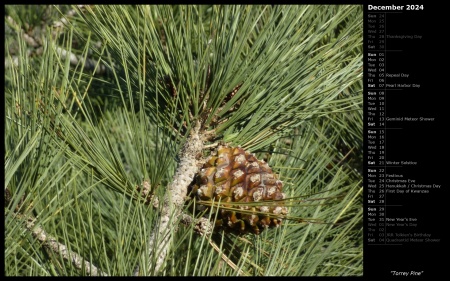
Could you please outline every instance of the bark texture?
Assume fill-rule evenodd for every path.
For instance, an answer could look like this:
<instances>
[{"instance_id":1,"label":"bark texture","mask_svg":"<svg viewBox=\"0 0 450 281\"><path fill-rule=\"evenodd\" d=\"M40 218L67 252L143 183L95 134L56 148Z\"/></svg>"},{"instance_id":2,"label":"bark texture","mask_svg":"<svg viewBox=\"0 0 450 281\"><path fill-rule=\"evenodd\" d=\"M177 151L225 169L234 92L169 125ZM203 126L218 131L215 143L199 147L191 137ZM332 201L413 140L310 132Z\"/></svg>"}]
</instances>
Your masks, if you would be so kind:
<instances>
[{"instance_id":1,"label":"bark texture","mask_svg":"<svg viewBox=\"0 0 450 281\"><path fill-rule=\"evenodd\" d=\"M160 271L172 242L172 234L177 228L178 223L182 217L182 211L187 194L189 184L191 183L198 168L198 162L197 157L202 151L203 147L203 143L199 135L201 125L198 121L196 125L192 130L181 151L178 166L172 182L169 186L164 198L162 207L160 220L156 226L150 237L149 244L150 259L149 260L149 269L152 262L156 257L156 265L153 272L156 274Z\"/></svg>"},{"instance_id":2,"label":"bark texture","mask_svg":"<svg viewBox=\"0 0 450 281\"><path fill-rule=\"evenodd\" d=\"M107 274L98 269L96 266L86 260L78 254L74 252L69 250L65 245L58 242L56 238L52 236L47 234L40 226L35 226L35 219L31 217L28 217L26 226L29 231L31 231L33 236L43 243L43 245L57 254L61 255L64 259L70 261L76 268L80 270L84 269L87 275L92 276L107 276Z\"/></svg>"}]
</instances>

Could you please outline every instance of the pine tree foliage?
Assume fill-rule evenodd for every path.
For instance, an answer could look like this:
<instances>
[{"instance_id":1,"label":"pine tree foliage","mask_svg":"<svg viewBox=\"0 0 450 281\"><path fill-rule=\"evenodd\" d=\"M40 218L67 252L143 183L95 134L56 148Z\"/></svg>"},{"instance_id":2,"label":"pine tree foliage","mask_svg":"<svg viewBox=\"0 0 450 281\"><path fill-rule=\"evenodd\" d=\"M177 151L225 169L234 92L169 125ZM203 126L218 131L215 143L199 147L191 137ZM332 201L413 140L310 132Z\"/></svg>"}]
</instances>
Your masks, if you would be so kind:
<instances>
[{"instance_id":1,"label":"pine tree foliage","mask_svg":"<svg viewBox=\"0 0 450 281\"><path fill-rule=\"evenodd\" d=\"M357 5L237 6L195 5L79 6L6 6L5 28L5 274L10 276L121 275L220 276L362 276L362 66L362 7ZM193 224L183 224L182 214L196 218L205 217L214 222L215 212L201 213L191 206L202 203L191 199L169 221L170 242L162 246L168 251L158 266L157 255L160 248L149 241L163 217L169 187L184 156L182 150L196 125L200 124L200 132L205 148L199 157L207 157L218 143L241 147L254 153L258 159L264 159L283 182L289 214L280 227L254 234L239 235L220 231L200 235Z\"/></svg>"}]
</instances>

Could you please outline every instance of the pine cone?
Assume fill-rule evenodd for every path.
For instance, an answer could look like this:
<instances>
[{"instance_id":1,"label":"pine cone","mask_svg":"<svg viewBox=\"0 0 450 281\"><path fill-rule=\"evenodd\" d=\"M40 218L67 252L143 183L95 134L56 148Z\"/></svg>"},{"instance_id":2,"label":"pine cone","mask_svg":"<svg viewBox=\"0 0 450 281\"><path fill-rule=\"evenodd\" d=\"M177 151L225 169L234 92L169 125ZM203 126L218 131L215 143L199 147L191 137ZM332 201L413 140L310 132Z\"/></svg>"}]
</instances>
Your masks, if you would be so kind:
<instances>
[{"instance_id":1,"label":"pine cone","mask_svg":"<svg viewBox=\"0 0 450 281\"><path fill-rule=\"evenodd\" d=\"M266 228L280 225L283 217L287 214L287 209L282 200L286 198L282 190L282 183L272 171L268 164L258 159L252 154L239 147L219 146L217 150L217 156L210 156L197 175L191 188L192 194L206 206L214 199L216 204L220 199L219 213L216 222L216 226L229 230L235 230L240 233L252 232L258 234ZM267 204L262 203L267 200Z\"/></svg>"}]
</instances>

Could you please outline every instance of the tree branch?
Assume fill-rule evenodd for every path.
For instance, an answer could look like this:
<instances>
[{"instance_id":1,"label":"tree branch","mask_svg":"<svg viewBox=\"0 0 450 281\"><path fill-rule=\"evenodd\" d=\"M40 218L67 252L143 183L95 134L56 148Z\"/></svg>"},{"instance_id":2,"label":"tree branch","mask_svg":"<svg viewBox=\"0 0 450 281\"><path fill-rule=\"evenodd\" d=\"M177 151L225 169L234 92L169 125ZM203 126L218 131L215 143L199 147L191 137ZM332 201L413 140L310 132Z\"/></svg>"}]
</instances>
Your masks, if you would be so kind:
<instances>
[{"instance_id":1,"label":"tree branch","mask_svg":"<svg viewBox=\"0 0 450 281\"><path fill-rule=\"evenodd\" d=\"M110 71L111 67L103 63L91 58L84 59L82 56L78 56L71 52L57 46L56 51L61 57L63 59L69 58L71 66L75 66L84 64L84 71L95 71L95 74L102 75ZM27 56L36 55L42 55L43 49L41 40L33 35L28 33L17 23L14 20L11 16L7 16L6 19L10 26L12 26L15 31L22 34L22 39L26 42L28 46L35 48L27 51ZM55 30L60 30L69 25L69 19L75 16L77 12L75 9L71 9L60 20L53 23L55 29L52 33L53 38L56 40L59 36L59 32ZM18 66L18 57L14 54L11 58L5 57L5 68L13 66ZM86 5L76 5L82 13L86 8ZM41 26L42 29L45 30L45 26Z\"/></svg>"},{"instance_id":2,"label":"tree branch","mask_svg":"<svg viewBox=\"0 0 450 281\"><path fill-rule=\"evenodd\" d=\"M198 219L196 219L191 216L186 214L182 214L181 222L186 225L194 225L194 231L201 236L203 236L207 239L209 243L219 254L222 260L228 264L232 268L238 272L238 276L248 276L248 274L240 269L217 245L214 241L212 241L210 237L213 231L214 226L211 223L209 219L205 217L201 217Z\"/></svg>"},{"instance_id":3,"label":"tree branch","mask_svg":"<svg viewBox=\"0 0 450 281\"><path fill-rule=\"evenodd\" d=\"M203 150L203 144L199 134L201 123L197 122L196 126L192 130L181 152L179 164L173 179L164 198L163 205L161 211L161 218L151 235L149 241L149 250L150 256L148 269L153 264L152 260L156 260L154 271L155 275L160 271L172 242L172 232L176 231L178 222L182 217L182 211L187 193L189 184L191 183L198 168L197 165L198 161L197 156Z\"/></svg>"},{"instance_id":4,"label":"tree branch","mask_svg":"<svg viewBox=\"0 0 450 281\"><path fill-rule=\"evenodd\" d=\"M28 216L26 219L26 228L31 232L33 236L43 243L45 247L62 256L66 260L70 261L77 269L81 270L84 268L87 274L91 276L107 276L107 274L98 269L96 266L86 260L78 254L74 252L69 250L64 244L57 242L56 238L52 236L47 234L44 229L39 226L35 226L35 218Z\"/></svg>"}]
</instances>

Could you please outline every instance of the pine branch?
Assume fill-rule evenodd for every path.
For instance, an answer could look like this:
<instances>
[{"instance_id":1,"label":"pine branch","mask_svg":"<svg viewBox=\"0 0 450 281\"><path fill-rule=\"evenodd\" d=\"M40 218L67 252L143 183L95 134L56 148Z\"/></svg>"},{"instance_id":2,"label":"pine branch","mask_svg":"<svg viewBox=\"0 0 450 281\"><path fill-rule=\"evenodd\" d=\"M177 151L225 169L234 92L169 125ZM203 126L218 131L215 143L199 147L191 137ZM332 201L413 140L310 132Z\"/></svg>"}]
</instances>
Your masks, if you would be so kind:
<instances>
[{"instance_id":1,"label":"pine branch","mask_svg":"<svg viewBox=\"0 0 450 281\"><path fill-rule=\"evenodd\" d=\"M192 226L195 233L206 238L211 246L218 252L222 260L226 263L232 268L238 272L238 276L246 276L248 275L237 266L217 245L210 237L213 233L214 227L210 220L205 217L195 218L188 214L182 213L180 215L181 219L180 222L186 226ZM143 197L152 202L152 206L156 209L158 209L158 203L156 197L148 193L148 181L144 181L142 185L143 186L141 194ZM137 267L134 272L134 276L139 276L139 267Z\"/></svg>"},{"instance_id":2,"label":"pine branch","mask_svg":"<svg viewBox=\"0 0 450 281\"><path fill-rule=\"evenodd\" d=\"M40 226L35 226L36 218L21 214L17 214L17 218L24 217L26 220L26 227L32 234L35 238L42 242L44 246L60 256L64 259L71 262L74 266L76 268L80 270L84 269L89 276L107 276L107 274L97 268L97 267L75 252L69 250L67 246L63 244L58 242L56 238L50 235Z\"/></svg>"},{"instance_id":3,"label":"pine branch","mask_svg":"<svg viewBox=\"0 0 450 281\"><path fill-rule=\"evenodd\" d=\"M72 52L58 46L56 52L60 55L62 60L69 58L71 65L75 67L80 64L83 65L83 69L86 71L95 71L95 74L100 75L106 74L112 68L103 63L91 58L84 59L82 56L77 56ZM7 16L6 21L16 32L20 34L25 43L34 49L27 51L27 56L42 55L43 51L43 45L42 40L36 37L36 35L30 32L28 34L11 16ZM78 10L71 9L59 20L53 23L54 30L52 32L52 38L58 39L60 32L56 32L62 30L64 26L70 25L68 19L74 17ZM18 65L19 57L14 55L10 58L5 56L5 68ZM85 5L76 5L80 13L85 11L86 9ZM43 26L37 27L45 31L46 26Z\"/></svg>"},{"instance_id":4,"label":"pine branch","mask_svg":"<svg viewBox=\"0 0 450 281\"><path fill-rule=\"evenodd\" d=\"M196 126L192 129L191 133L182 150L178 167L164 199L159 223L150 237L149 244L150 259L149 260L149 268L151 267L153 259L157 258L154 270L155 274L159 272L163 264L166 257L172 241L172 231L176 231L177 227L177 223L180 218L186 195L188 190L188 186L192 181L197 170L197 155L203 150L203 144L199 134L201 122L197 122Z\"/></svg>"},{"instance_id":5,"label":"pine branch","mask_svg":"<svg viewBox=\"0 0 450 281\"><path fill-rule=\"evenodd\" d=\"M58 20L53 22L53 27L58 28L62 28L65 26L69 25L69 21L66 19L74 18L72 17L76 16L79 11L84 12L86 9L86 5L76 5L76 6L78 10L74 9L71 9L65 13L65 15Z\"/></svg>"},{"instance_id":6,"label":"pine branch","mask_svg":"<svg viewBox=\"0 0 450 281\"><path fill-rule=\"evenodd\" d=\"M92 32L98 42L106 42L103 51L111 55L108 59L115 83L94 79L92 73L76 77L92 65L101 67L104 60L91 57L87 48L80 52L76 43L52 44L39 55L37 50L42 44L37 32L25 37L26 23L6 39L20 43L22 57L15 57L13 53L5 57L5 67L15 63L19 68L7 67L8 90L5 97L10 114L7 153L12 154L22 141L22 126L35 127L35 120L13 119L13 112L39 112L34 96L48 102L53 89L87 99L80 107L83 117L69 122L65 112L41 126L61 125L62 137L74 148L66 153L76 174L69 178L79 190L60 189L68 183L57 168L42 171L24 161L24 170L17 170L9 184L17 190L36 186L36 191L67 207L73 195L84 196L91 189L92 210L99 210L98 214L84 213L84 201L73 213L78 220L87 224L74 224L70 216L62 216L64 236L56 236L62 244L45 232L60 232L30 224L30 230L36 241L62 256L70 269L86 268L85 274L101 276L103 272L68 249L69 243L60 239L91 231L99 264L108 266L102 270L111 274L129 274L140 257L141 274L220 275L344 275L361 273L362 264L360 197L351 197L357 188L350 189L360 177L350 166L360 167L360 161L353 154L360 155L361 97L362 42L362 9L340 6L256 6L120 6L76 7L52 19L54 33L45 33L52 40L74 22L66 39L85 38ZM223 234L220 244L211 233L213 224L206 218L195 218L183 213L187 189L200 163L196 156L206 148L216 146L203 140L208 130L217 136L209 141L221 141L240 145L257 153L269 152L267 157L286 182L286 188L292 196L330 190L330 196L349 189L348 198L336 205L291 206L296 216L348 221L346 228L311 224L304 226L297 223L286 224L281 231L266 232L256 238L249 252L235 236ZM47 273L54 264L45 260L33 260L40 253L34 252L22 260L16 259L15 247L8 247L7 263L9 275L33 274L37 269ZM129 194L133 183L143 178L151 179L137 191L155 210L144 209L115 195L103 193L102 188L107 187L116 192ZM172 144L186 135L186 142L179 156L177 170L173 171ZM40 165L54 164L53 145L40 154ZM117 115L115 106L110 106L110 96L117 97L119 92L125 115ZM34 58L44 61L39 71L28 71ZM22 174L44 174L37 184L31 177L26 183ZM158 203L155 191L158 186L169 187ZM13 242L18 236L16 230L9 226L6 233ZM95 109L97 100L106 98L100 114ZM161 131L172 133L175 129L177 137L161 138ZM187 135L197 117L204 120ZM100 116L107 121L100 129L96 122ZM47 144L48 138L35 137L38 144ZM27 149L35 141L23 137ZM88 93L106 93L91 99ZM202 239L191 239L194 231ZM144 258L133 255L144 250ZM158 129L150 133L148 129L154 125ZM119 236L121 244L111 244ZM176 175L167 177L168 169ZM81 248L87 244L70 244ZM164 77L171 77L169 86ZM41 183L48 179L48 188ZM179 222L190 227L179 227ZM80 248L70 248L81 253Z\"/></svg>"}]
</instances>

